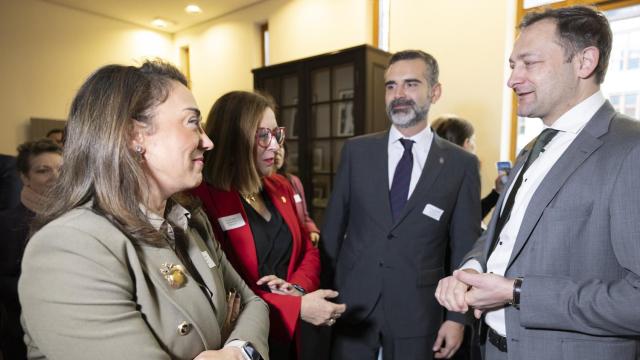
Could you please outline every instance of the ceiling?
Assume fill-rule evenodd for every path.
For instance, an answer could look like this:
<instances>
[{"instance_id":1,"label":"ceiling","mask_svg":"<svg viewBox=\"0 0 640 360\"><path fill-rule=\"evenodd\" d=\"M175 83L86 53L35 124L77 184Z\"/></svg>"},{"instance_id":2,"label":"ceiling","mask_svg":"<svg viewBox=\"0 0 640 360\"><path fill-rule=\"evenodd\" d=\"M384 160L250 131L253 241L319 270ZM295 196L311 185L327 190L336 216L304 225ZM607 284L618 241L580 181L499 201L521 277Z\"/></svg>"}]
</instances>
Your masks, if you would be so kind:
<instances>
[{"instance_id":1,"label":"ceiling","mask_svg":"<svg viewBox=\"0 0 640 360\"><path fill-rule=\"evenodd\" d=\"M142 0L43 0L43 1L86 12L119 20L160 31L174 33L192 26L227 14L265 0ZM164 29L155 27L150 23L156 18L161 18L172 23ZM185 7L190 4L198 5L204 12L198 14L189 14L184 11Z\"/></svg>"}]
</instances>

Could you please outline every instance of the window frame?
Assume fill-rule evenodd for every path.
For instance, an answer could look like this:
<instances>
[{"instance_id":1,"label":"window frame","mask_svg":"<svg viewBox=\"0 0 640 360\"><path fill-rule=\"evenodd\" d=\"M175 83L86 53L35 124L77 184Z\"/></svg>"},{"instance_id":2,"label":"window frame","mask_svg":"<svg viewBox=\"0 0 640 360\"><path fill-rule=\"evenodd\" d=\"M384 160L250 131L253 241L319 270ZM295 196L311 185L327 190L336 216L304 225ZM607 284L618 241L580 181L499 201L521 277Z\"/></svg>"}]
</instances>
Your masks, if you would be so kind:
<instances>
[{"instance_id":1,"label":"window frame","mask_svg":"<svg viewBox=\"0 0 640 360\"><path fill-rule=\"evenodd\" d=\"M517 0L516 17L516 27L519 24L527 13L532 12L539 11L546 8L558 8L579 5L587 5L594 6L601 11L605 11L632 6L640 5L640 0L567 0L556 2L527 9L524 8L524 0ZM517 97L512 92L511 100L512 104L509 152L511 160L515 162L516 153L518 126L517 105ZM519 31L517 29L515 36L518 36ZM624 60L626 65L626 60Z\"/></svg>"}]
</instances>

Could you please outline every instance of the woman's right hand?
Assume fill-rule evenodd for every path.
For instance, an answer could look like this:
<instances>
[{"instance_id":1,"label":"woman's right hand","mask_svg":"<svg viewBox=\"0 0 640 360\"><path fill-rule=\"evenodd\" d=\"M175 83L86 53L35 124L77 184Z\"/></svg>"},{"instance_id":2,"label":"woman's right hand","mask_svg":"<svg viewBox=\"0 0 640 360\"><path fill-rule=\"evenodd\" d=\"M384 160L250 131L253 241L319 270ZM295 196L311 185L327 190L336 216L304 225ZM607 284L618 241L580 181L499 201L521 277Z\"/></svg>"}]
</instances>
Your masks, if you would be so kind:
<instances>
[{"instance_id":1,"label":"woman's right hand","mask_svg":"<svg viewBox=\"0 0 640 360\"><path fill-rule=\"evenodd\" d=\"M317 326L322 325L330 326L334 324L337 318L339 318L346 309L346 304L336 304L326 300L334 298L338 296L338 292L333 290L320 289L305 295L302 298L300 314L302 320Z\"/></svg>"},{"instance_id":2,"label":"woman's right hand","mask_svg":"<svg viewBox=\"0 0 640 360\"><path fill-rule=\"evenodd\" d=\"M297 290L288 282L274 275L267 275L259 279L256 284L260 286L263 285L267 285L271 292L282 295L293 295L297 293Z\"/></svg>"}]
</instances>

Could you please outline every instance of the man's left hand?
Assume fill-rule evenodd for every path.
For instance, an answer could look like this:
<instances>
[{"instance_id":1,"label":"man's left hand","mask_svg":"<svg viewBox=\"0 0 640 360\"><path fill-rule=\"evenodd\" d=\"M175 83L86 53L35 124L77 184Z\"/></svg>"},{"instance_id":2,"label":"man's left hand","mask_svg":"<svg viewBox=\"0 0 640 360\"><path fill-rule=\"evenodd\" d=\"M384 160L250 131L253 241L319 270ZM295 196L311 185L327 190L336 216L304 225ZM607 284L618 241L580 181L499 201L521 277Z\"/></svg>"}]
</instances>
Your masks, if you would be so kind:
<instances>
[{"instance_id":1,"label":"man's left hand","mask_svg":"<svg viewBox=\"0 0 640 360\"><path fill-rule=\"evenodd\" d=\"M483 311L502 307L513 299L513 295L514 279L505 278L505 277L490 273L476 274L472 274L465 272L456 272L454 276L460 281L467 284L472 287L466 294L465 299L467 304L475 309L474 313L477 319L480 317Z\"/></svg>"},{"instance_id":2,"label":"man's left hand","mask_svg":"<svg viewBox=\"0 0 640 360\"><path fill-rule=\"evenodd\" d=\"M435 342L433 348L434 354L434 358L439 359L450 359L460 347L462 343L464 335L464 325L450 320L447 320L441 325Z\"/></svg>"}]
</instances>

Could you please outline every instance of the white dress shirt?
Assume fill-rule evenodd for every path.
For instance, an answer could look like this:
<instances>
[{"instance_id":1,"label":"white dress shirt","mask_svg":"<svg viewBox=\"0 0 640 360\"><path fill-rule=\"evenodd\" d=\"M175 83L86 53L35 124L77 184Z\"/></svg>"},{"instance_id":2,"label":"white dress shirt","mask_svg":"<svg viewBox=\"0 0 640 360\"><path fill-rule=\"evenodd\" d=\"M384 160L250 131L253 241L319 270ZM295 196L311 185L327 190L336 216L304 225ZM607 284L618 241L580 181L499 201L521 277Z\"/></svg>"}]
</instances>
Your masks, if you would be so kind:
<instances>
[{"instance_id":1,"label":"white dress shirt","mask_svg":"<svg viewBox=\"0 0 640 360\"><path fill-rule=\"evenodd\" d=\"M535 192L550 170L605 101L604 95L599 91L572 108L555 121L550 127L559 131L556 135L545 147L536 160L532 163L524 174L522 182L516 194L510 217L501 232L494 250L487 261L487 272L504 276L510 258L527 208ZM486 323L495 331L506 337L505 310L503 309L487 312L485 319ZM480 264L474 259L465 264L462 268L473 268L477 270L481 269ZM511 190L510 186L505 198L507 198ZM518 174L514 174L516 179Z\"/></svg>"},{"instance_id":2,"label":"white dress shirt","mask_svg":"<svg viewBox=\"0 0 640 360\"><path fill-rule=\"evenodd\" d=\"M408 199L414 190L423 170L431 145L433 138L433 133L429 126L417 134L408 138L403 136L393 124L390 130L388 142L388 165L389 189L391 189L395 170L404 152L404 148L402 144L399 140L403 138L413 140L412 152L413 156L413 164L410 185L408 195Z\"/></svg>"}]
</instances>

